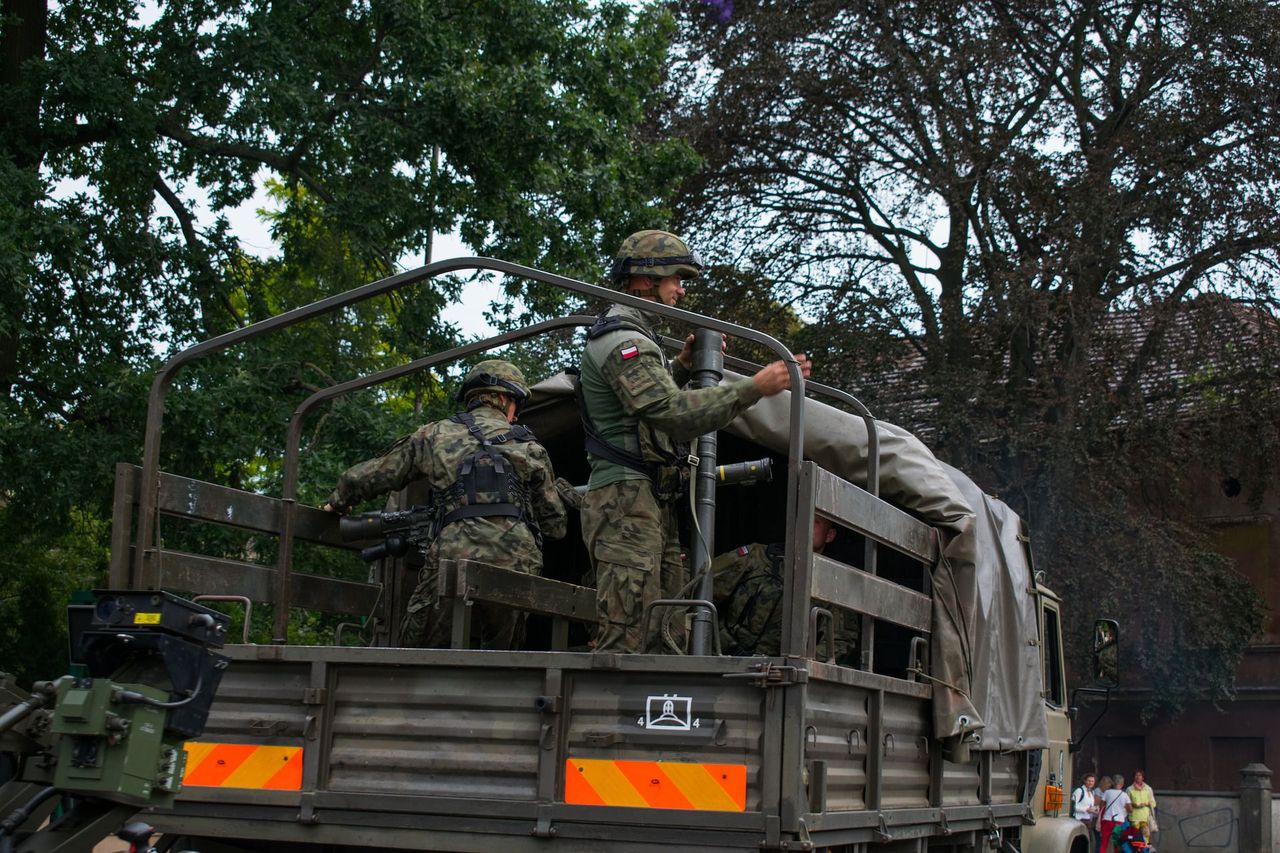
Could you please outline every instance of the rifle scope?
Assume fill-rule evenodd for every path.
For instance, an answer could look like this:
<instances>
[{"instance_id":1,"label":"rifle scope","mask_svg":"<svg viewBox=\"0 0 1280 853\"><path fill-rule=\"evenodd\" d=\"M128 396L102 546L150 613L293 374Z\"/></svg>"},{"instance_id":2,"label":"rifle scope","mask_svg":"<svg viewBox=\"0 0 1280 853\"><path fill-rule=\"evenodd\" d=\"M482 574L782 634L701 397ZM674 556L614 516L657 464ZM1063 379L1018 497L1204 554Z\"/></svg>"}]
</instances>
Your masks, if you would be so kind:
<instances>
[{"instance_id":1,"label":"rifle scope","mask_svg":"<svg viewBox=\"0 0 1280 853\"><path fill-rule=\"evenodd\" d=\"M715 472L717 482L722 485L742 484L747 485L762 482L771 482L773 477L772 460L769 456L756 460L746 461L717 466Z\"/></svg>"}]
</instances>

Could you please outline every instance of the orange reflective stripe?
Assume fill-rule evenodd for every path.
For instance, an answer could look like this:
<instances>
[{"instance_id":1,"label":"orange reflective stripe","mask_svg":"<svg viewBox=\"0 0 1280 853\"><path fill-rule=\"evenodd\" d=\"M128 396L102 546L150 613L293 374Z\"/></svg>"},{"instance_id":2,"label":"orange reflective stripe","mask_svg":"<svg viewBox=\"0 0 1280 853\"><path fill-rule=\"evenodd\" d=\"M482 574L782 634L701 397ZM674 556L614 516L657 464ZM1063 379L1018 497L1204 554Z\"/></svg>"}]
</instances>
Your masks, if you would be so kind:
<instances>
[{"instance_id":1,"label":"orange reflective stripe","mask_svg":"<svg viewBox=\"0 0 1280 853\"><path fill-rule=\"evenodd\" d=\"M686 798L663 770L659 762L626 761L617 763L619 770L636 791L640 793L647 806L655 808L684 809L693 809L694 805Z\"/></svg>"},{"instance_id":2,"label":"orange reflective stripe","mask_svg":"<svg viewBox=\"0 0 1280 853\"><path fill-rule=\"evenodd\" d=\"M598 805L689 810L746 811L746 766L681 762L661 762L571 758L566 761L565 803L582 805Z\"/></svg>"},{"instance_id":3,"label":"orange reflective stripe","mask_svg":"<svg viewBox=\"0 0 1280 853\"><path fill-rule=\"evenodd\" d=\"M218 744L189 742L185 745L187 762L183 783L190 786L296 790L301 790L302 762L302 747L258 746L247 744Z\"/></svg>"},{"instance_id":4,"label":"orange reflective stripe","mask_svg":"<svg viewBox=\"0 0 1280 853\"><path fill-rule=\"evenodd\" d=\"M705 810L733 811L745 811L746 765L719 765L684 763L670 763L663 765L668 775L681 790L692 792Z\"/></svg>"},{"instance_id":5,"label":"orange reflective stripe","mask_svg":"<svg viewBox=\"0 0 1280 853\"><path fill-rule=\"evenodd\" d=\"M565 786L565 795L564 799L566 803L589 805L604 805L608 804L596 790L594 786L584 778L586 770L580 763L571 760L566 763Z\"/></svg>"},{"instance_id":6,"label":"orange reflective stripe","mask_svg":"<svg viewBox=\"0 0 1280 853\"><path fill-rule=\"evenodd\" d=\"M188 764L183 784L212 787L220 786L255 750L255 746L239 744L216 744L204 757L198 765Z\"/></svg>"},{"instance_id":7,"label":"orange reflective stripe","mask_svg":"<svg viewBox=\"0 0 1280 853\"><path fill-rule=\"evenodd\" d=\"M301 790L302 786L303 752L301 748L296 748L296 752L284 758L284 763L261 787L265 789L286 790Z\"/></svg>"}]
</instances>

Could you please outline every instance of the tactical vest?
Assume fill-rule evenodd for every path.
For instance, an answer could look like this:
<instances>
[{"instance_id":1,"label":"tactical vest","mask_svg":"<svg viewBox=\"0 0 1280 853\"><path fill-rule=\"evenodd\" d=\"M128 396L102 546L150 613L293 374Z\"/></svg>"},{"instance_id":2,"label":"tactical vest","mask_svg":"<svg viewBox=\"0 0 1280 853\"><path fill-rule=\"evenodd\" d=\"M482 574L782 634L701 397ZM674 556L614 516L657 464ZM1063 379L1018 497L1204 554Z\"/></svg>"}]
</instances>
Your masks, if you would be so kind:
<instances>
[{"instance_id":1,"label":"tactical vest","mask_svg":"<svg viewBox=\"0 0 1280 853\"><path fill-rule=\"evenodd\" d=\"M454 482L449 488L432 493L431 500L436 520L435 527L437 533L448 525L464 518L491 517L512 517L522 520L532 533L539 547L543 544L541 534L530 508L528 490L516 475L512 461L496 446L511 441L527 442L535 439L533 431L526 426L516 425L506 431L491 437L486 437L470 412L461 412L449 417L450 421L464 426L479 443L477 450L460 461Z\"/></svg>"},{"instance_id":2,"label":"tactical vest","mask_svg":"<svg viewBox=\"0 0 1280 853\"><path fill-rule=\"evenodd\" d=\"M589 453L607 461L638 472L648 478L662 498L672 498L679 495L679 485L673 491L668 484L681 479L677 474L673 475L677 465L687 458L687 450L681 454L681 448L654 430L647 430L648 435L642 434L643 425L638 417L627 415L613 394L606 400L601 398L597 404L588 405L581 372L576 391L581 419L585 435L585 447ZM634 331L659 344L650 330L624 317L605 313L599 315L587 332L588 343L618 330ZM591 413L593 406L606 409L603 420L611 424L620 422L623 435L634 436L635 450L612 442L606 437ZM589 369L599 372L599 367L584 355L582 373ZM643 453L646 446L656 458L649 458Z\"/></svg>"},{"instance_id":3,"label":"tactical vest","mask_svg":"<svg viewBox=\"0 0 1280 853\"><path fill-rule=\"evenodd\" d=\"M786 550L782 543L773 543L764 548L770 568L766 571L744 572L726 598L732 619L720 623L725 653L735 655L755 655L760 641L774 620L783 598L783 560Z\"/></svg>"}]
</instances>

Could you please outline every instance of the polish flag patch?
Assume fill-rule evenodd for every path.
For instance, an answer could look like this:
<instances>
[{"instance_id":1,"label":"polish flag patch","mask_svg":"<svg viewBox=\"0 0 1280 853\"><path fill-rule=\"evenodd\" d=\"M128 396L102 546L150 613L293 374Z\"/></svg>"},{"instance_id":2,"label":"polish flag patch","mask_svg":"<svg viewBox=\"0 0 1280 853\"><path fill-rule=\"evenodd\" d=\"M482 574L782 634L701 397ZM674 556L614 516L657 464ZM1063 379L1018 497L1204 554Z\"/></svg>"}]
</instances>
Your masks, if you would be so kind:
<instances>
[{"instance_id":1,"label":"polish flag patch","mask_svg":"<svg viewBox=\"0 0 1280 853\"><path fill-rule=\"evenodd\" d=\"M633 345L622 348L620 351L621 358L623 361L628 360L637 356L639 352L638 346Z\"/></svg>"}]
</instances>

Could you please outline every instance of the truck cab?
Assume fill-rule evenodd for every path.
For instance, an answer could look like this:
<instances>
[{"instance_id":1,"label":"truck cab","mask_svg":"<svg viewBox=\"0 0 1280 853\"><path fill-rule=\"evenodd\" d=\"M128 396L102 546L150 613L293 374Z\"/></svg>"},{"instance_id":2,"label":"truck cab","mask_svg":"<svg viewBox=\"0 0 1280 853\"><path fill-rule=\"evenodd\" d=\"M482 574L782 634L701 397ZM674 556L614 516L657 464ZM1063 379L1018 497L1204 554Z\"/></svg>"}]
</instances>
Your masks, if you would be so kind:
<instances>
[{"instance_id":1,"label":"truck cab","mask_svg":"<svg viewBox=\"0 0 1280 853\"><path fill-rule=\"evenodd\" d=\"M1044 753L1044 763L1032 802L1037 822L1023 831L1024 848L1032 850L1059 850L1071 853L1088 853L1090 841L1085 824L1071 816L1071 792L1074 786L1071 773L1072 714L1069 708L1065 674L1061 609L1061 600L1037 578L1035 586L1039 615L1045 712L1048 730L1048 746Z\"/></svg>"}]
</instances>

